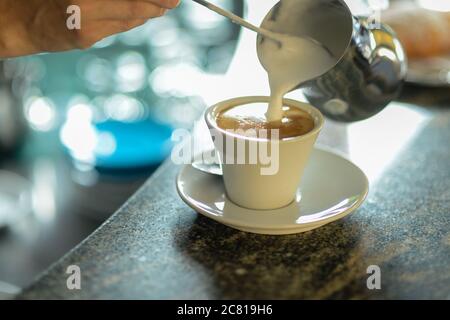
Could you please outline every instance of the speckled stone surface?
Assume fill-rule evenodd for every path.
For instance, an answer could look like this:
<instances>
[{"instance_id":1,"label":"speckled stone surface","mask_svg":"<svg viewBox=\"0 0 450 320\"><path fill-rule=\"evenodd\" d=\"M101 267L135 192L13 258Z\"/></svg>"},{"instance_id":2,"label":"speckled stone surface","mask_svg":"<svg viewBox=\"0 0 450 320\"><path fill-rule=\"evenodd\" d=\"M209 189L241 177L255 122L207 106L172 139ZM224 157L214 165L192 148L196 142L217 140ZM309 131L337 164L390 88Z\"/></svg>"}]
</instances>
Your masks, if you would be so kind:
<instances>
[{"instance_id":1,"label":"speckled stone surface","mask_svg":"<svg viewBox=\"0 0 450 320\"><path fill-rule=\"evenodd\" d=\"M175 178L179 168L168 162L114 215L103 226L51 268L18 297L26 299L120 299L173 299L308 298L399 299L416 298L437 298L450 299L450 110L441 104L450 106L449 97L441 95L437 105L428 109L431 118L419 135L410 142L371 188L368 199L360 209L343 219L307 233L287 236L264 236L240 232L199 216L178 198L175 188ZM73 264L80 266L82 274L81 290L67 290L65 268ZM368 290L366 284L367 275L366 270L369 265L378 265L381 269L381 290Z\"/></svg>"}]
</instances>

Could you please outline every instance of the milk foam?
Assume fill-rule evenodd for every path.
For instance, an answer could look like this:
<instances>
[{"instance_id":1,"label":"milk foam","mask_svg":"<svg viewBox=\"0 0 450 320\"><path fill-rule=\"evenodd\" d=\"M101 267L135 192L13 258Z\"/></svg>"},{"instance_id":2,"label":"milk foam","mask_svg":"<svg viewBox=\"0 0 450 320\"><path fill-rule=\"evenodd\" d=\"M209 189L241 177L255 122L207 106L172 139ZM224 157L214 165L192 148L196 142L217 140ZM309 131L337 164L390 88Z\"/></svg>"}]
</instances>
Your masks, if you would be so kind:
<instances>
[{"instance_id":1,"label":"milk foam","mask_svg":"<svg viewBox=\"0 0 450 320\"><path fill-rule=\"evenodd\" d=\"M281 42L279 43L264 37L260 50L262 50L260 56L261 62L268 74L271 93L271 98L268 110L266 114L267 121L279 121L282 117L283 98L285 94L293 90L301 84L318 76L324 73L332 67L336 61L329 51L311 39L276 33L272 34Z\"/></svg>"}]
</instances>

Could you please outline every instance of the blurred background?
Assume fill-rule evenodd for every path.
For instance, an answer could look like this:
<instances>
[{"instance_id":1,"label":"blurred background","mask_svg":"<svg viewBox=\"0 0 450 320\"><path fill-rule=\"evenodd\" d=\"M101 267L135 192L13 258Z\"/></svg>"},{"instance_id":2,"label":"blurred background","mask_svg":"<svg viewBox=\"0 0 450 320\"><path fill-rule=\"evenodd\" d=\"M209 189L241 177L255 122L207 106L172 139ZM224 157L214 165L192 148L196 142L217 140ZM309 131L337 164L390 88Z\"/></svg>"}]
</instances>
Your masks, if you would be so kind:
<instances>
[{"instance_id":1,"label":"blurred background","mask_svg":"<svg viewBox=\"0 0 450 320\"><path fill-rule=\"evenodd\" d=\"M189 127L205 108L205 102L191 90L190 83L205 74L221 75L227 70L233 56L239 34L237 26L189 1L184 1L178 9L129 32L107 38L88 50L12 59L0 62L0 297L27 285L41 272L92 232L136 191L170 153L170 139L173 128ZM216 0L216 4L243 15L243 0Z\"/></svg>"},{"instance_id":2,"label":"blurred background","mask_svg":"<svg viewBox=\"0 0 450 320\"><path fill-rule=\"evenodd\" d=\"M136 191L170 153L171 145L170 138L173 128L190 128L208 104L227 95L267 93L267 79L261 68L256 71L250 67L250 61L257 64L254 39L240 38L240 30L236 25L190 1L184 0L179 8L134 30L105 39L87 51L40 55L0 61L0 298L9 296L31 283L36 276L90 234ZM368 7L383 9L405 43L410 62L409 83L423 87L437 87L448 92L450 87L450 48L431 53L415 52L413 43L402 34L413 34L419 43L427 40L418 36L424 28L436 28L415 18L423 15L421 11L450 14L449 0L347 0L354 13L367 12ZM390 115L404 115L405 137L426 117L407 109L395 106L371 122L345 127L345 133L357 138L352 146L369 141L362 132L389 119ZM212 0L217 4L242 16L246 14L245 4L262 0ZM360 158L369 177L374 177L377 172L371 172L369 155L361 153ZM235 64L229 78L235 83L229 86L220 81L234 59ZM437 29L445 32L444 40L450 31L450 18L448 25L442 24ZM386 159L392 155L384 143ZM239 45L241 56L235 57ZM398 144L392 144L392 150L398 149ZM397 125L397 137L401 136ZM381 150L377 166L383 154Z\"/></svg>"}]
</instances>

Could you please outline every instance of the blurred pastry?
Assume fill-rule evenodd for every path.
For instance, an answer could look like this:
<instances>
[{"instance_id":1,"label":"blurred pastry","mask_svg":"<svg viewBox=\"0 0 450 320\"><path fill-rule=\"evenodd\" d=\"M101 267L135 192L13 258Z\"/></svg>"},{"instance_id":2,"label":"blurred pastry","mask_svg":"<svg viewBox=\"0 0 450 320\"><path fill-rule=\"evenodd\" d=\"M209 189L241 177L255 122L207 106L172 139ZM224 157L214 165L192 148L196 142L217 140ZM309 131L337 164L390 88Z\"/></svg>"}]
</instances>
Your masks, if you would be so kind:
<instances>
[{"instance_id":1,"label":"blurred pastry","mask_svg":"<svg viewBox=\"0 0 450 320\"><path fill-rule=\"evenodd\" d=\"M403 7L392 8L382 14L382 20L394 29L403 45L409 59L424 58L441 55L450 54L450 12L441 12L428 10L417 7Z\"/></svg>"}]
</instances>

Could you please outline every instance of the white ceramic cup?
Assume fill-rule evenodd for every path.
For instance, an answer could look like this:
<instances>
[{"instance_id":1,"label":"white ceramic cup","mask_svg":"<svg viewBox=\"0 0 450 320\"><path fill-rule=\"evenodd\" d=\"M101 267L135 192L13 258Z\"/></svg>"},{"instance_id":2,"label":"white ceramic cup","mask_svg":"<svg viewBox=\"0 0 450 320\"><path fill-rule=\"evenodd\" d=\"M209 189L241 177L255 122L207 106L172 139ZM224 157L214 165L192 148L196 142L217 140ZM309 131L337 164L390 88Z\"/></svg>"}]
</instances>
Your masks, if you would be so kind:
<instances>
[{"instance_id":1,"label":"white ceramic cup","mask_svg":"<svg viewBox=\"0 0 450 320\"><path fill-rule=\"evenodd\" d=\"M251 209L266 210L280 208L288 205L295 199L304 169L307 163L315 142L323 126L324 120L319 110L308 104L289 99L284 99L284 105L298 108L310 114L315 122L314 129L305 135L276 141L278 149L273 145L273 140L253 138L234 134L217 126L216 119L218 114L225 110L236 106L254 103L269 103L269 97L261 96L249 96L236 98L218 103L207 109L205 115L205 119L211 133L222 166L224 183L228 198L239 206ZM232 153L223 145L228 138L236 144L240 142L244 144L247 160L249 150L255 151L250 147L251 143L257 144L258 149L262 147L266 150L276 150L278 157L278 169L272 174L261 174L268 171L268 165L258 157L257 162L240 164L229 160L236 160L236 147ZM277 160L275 155L271 155L273 159ZM272 164L272 168L277 166Z\"/></svg>"}]
</instances>

